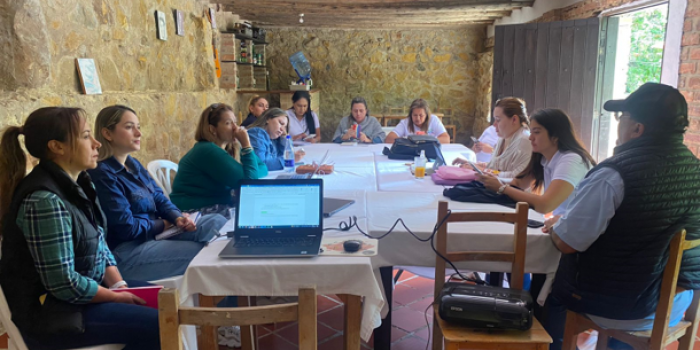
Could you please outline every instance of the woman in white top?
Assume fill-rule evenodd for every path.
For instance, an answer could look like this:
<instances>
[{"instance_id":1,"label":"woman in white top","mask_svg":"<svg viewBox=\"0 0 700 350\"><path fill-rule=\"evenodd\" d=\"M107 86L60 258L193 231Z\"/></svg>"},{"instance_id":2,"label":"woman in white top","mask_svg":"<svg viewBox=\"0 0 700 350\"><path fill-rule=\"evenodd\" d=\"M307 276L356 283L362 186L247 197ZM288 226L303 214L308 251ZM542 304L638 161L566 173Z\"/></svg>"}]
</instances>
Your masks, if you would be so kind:
<instances>
[{"instance_id":1,"label":"woman in white top","mask_svg":"<svg viewBox=\"0 0 700 350\"><path fill-rule=\"evenodd\" d=\"M498 140L498 136L495 125L495 119L490 126L486 128L482 134L474 145L472 149L476 152L476 158L478 162L488 163L491 159L491 155L496 145Z\"/></svg>"},{"instance_id":2,"label":"woman in white top","mask_svg":"<svg viewBox=\"0 0 700 350\"><path fill-rule=\"evenodd\" d=\"M528 165L532 151L532 147L528 139L529 135L529 120L527 114L525 103L522 99L511 97L507 97L497 101L493 111L494 125L499 138L492 154L491 160L487 163L478 163L476 164L482 171L488 169L495 173L497 172L498 177L511 179L522 172ZM464 158L458 158L453 161L453 164L461 164L462 167L470 168L470 166Z\"/></svg>"},{"instance_id":3,"label":"woman in white top","mask_svg":"<svg viewBox=\"0 0 700 350\"><path fill-rule=\"evenodd\" d=\"M450 137L440 119L436 116L430 114L428 103L422 99L416 99L411 104L407 118L402 120L393 131L386 136L385 143L392 143L398 138L405 138L412 134L421 134L430 135L436 137L440 143L450 143Z\"/></svg>"},{"instance_id":4,"label":"woman in white top","mask_svg":"<svg viewBox=\"0 0 700 350\"><path fill-rule=\"evenodd\" d=\"M292 137L293 140L301 140L313 143L321 142L321 133L318 115L310 110L311 98L308 91L297 91L292 95L293 107L286 112L289 118L289 133Z\"/></svg>"},{"instance_id":5,"label":"woman in white top","mask_svg":"<svg viewBox=\"0 0 700 350\"><path fill-rule=\"evenodd\" d=\"M543 109L534 113L530 118L531 134L529 138L532 145L532 156L528 167L513 180L509 185L503 184L493 175L487 174L478 178L485 187L499 193L506 194L514 200L520 202L526 202L536 211L546 214L552 212L555 216L564 214L567 205L573 195L574 189L592 167L596 165L595 161L577 138L571 121L564 111L557 109ZM528 189L533 191L529 193L512 186Z\"/></svg>"}]
</instances>

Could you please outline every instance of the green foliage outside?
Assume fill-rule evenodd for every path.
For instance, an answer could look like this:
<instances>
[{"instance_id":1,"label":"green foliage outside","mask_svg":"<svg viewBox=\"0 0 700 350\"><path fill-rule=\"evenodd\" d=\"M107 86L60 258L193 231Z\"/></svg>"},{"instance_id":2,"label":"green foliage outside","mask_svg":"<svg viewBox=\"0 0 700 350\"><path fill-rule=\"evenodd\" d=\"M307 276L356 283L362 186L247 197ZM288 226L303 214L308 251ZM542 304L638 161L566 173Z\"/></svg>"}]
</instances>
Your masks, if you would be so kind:
<instances>
[{"instance_id":1,"label":"green foliage outside","mask_svg":"<svg viewBox=\"0 0 700 350\"><path fill-rule=\"evenodd\" d=\"M661 67L663 55L663 48L665 36L665 30L667 18L667 8L664 6L637 12L633 14L633 20L631 30L631 39L629 69L627 75L626 92L630 93L634 91L643 84L647 82L659 82L661 74Z\"/></svg>"}]
</instances>

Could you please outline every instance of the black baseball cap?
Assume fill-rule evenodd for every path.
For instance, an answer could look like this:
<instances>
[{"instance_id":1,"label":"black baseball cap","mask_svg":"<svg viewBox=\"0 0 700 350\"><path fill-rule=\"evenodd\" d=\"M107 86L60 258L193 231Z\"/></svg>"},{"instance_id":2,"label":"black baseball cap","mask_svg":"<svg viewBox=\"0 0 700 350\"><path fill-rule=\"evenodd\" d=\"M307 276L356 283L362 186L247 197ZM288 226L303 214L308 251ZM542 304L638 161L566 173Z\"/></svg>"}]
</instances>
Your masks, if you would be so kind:
<instances>
[{"instance_id":1,"label":"black baseball cap","mask_svg":"<svg viewBox=\"0 0 700 350\"><path fill-rule=\"evenodd\" d=\"M687 103L683 95L676 89L667 85L655 83L646 83L639 88L623 100L610 100L606 102L603 107L606 111L615 112L628 112L631 118L643 124L651 130L670 132L684 132L688 124L688 120Z\"/></svg>"}]
</instances>

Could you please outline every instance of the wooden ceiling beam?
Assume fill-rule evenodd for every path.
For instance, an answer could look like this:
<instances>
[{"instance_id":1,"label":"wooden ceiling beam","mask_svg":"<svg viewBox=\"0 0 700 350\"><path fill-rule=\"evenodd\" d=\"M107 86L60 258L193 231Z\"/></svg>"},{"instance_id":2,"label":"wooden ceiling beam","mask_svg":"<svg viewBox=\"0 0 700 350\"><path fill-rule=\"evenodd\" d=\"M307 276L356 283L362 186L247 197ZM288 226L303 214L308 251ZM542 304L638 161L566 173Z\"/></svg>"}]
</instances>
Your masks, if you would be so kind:
<instances>
[{"instance_id":1,"label":"wooden ceiling beam","mask_svg":"<svg viewBox=\"0 0 700 350\"><path fill-rule=\"evenodd\" d=\"M266 0L231 0L222 2L224 9L235 13L240 8L251 8L263 11L267 8L279 8L294 12L301 11L328 11L349 10L406 11L427 10L431 9L438 10L454 10L458 9L485 10L493 9L496 10L504 10L523 7L532 6L534 0L522 1L480 0L485 2L479 4L472 2L450 0L440 1L413 1L401 4L395 3L375 3L359 2L337 3L315 3L292 1L283 1L285 2Z\"/></svg>"},{"instance_id":2,"label":"wooden ceiling beam","mask_svg":"<svg viewBox=\"0 0 700 350\"><path fill-rule=\"evenodd\" d=\"M399 21L434 20L445 20L443 21L458 20L480 19L493 20L498 19L510 13L502 12L504 13L470 14L448 14L402 15L397 15L391 16L372 14L339 14L334 16L326 15L305 15L304 21L323 19L343 21L360 21L364 20L371 21L388 21L386 20ZM271 19L298 21L300 16L277 13L267 13L263 14L252 12L240 12L236 14L245 19L253 21L265 19Z\"/></svg>"}]
</instances>

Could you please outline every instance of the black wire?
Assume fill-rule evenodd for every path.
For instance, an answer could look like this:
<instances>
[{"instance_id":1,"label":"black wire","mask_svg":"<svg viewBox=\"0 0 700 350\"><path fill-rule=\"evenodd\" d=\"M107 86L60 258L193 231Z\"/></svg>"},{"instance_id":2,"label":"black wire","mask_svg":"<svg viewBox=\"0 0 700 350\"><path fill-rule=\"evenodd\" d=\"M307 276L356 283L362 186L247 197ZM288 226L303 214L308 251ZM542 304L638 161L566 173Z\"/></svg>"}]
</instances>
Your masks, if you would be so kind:
<instances>
[{"instance_id":1,"label":"black wire","mask_svg":"<svg viewBox=\"0 0 700 350\"><path fill-rule=\"evenodd\" d=\"M425 238L422 238L418 236L407 227L402 218L397 219L395 222L387 232L379 236L372 236L364 232L357 223L357 216L350 216L348 222L342 221L339 223L338 228L325 228L324 231L329 230L348 231L355 227L363 235L369 238L380 240L391 234L398 224L401 223L405 230L409 233L416 239L421 242L430 242L431 247L434 252L438 256L451 266L451 267L456 273L462 280L473 282L479 284L485 284L484 280L479 279L469 278L461 274L454 264L437 250L434 245L434 238L438 231L445 223L453 211L448 209L446 215L435 225L433 230L429 237Z\"/></svg>"}]
</instances>

